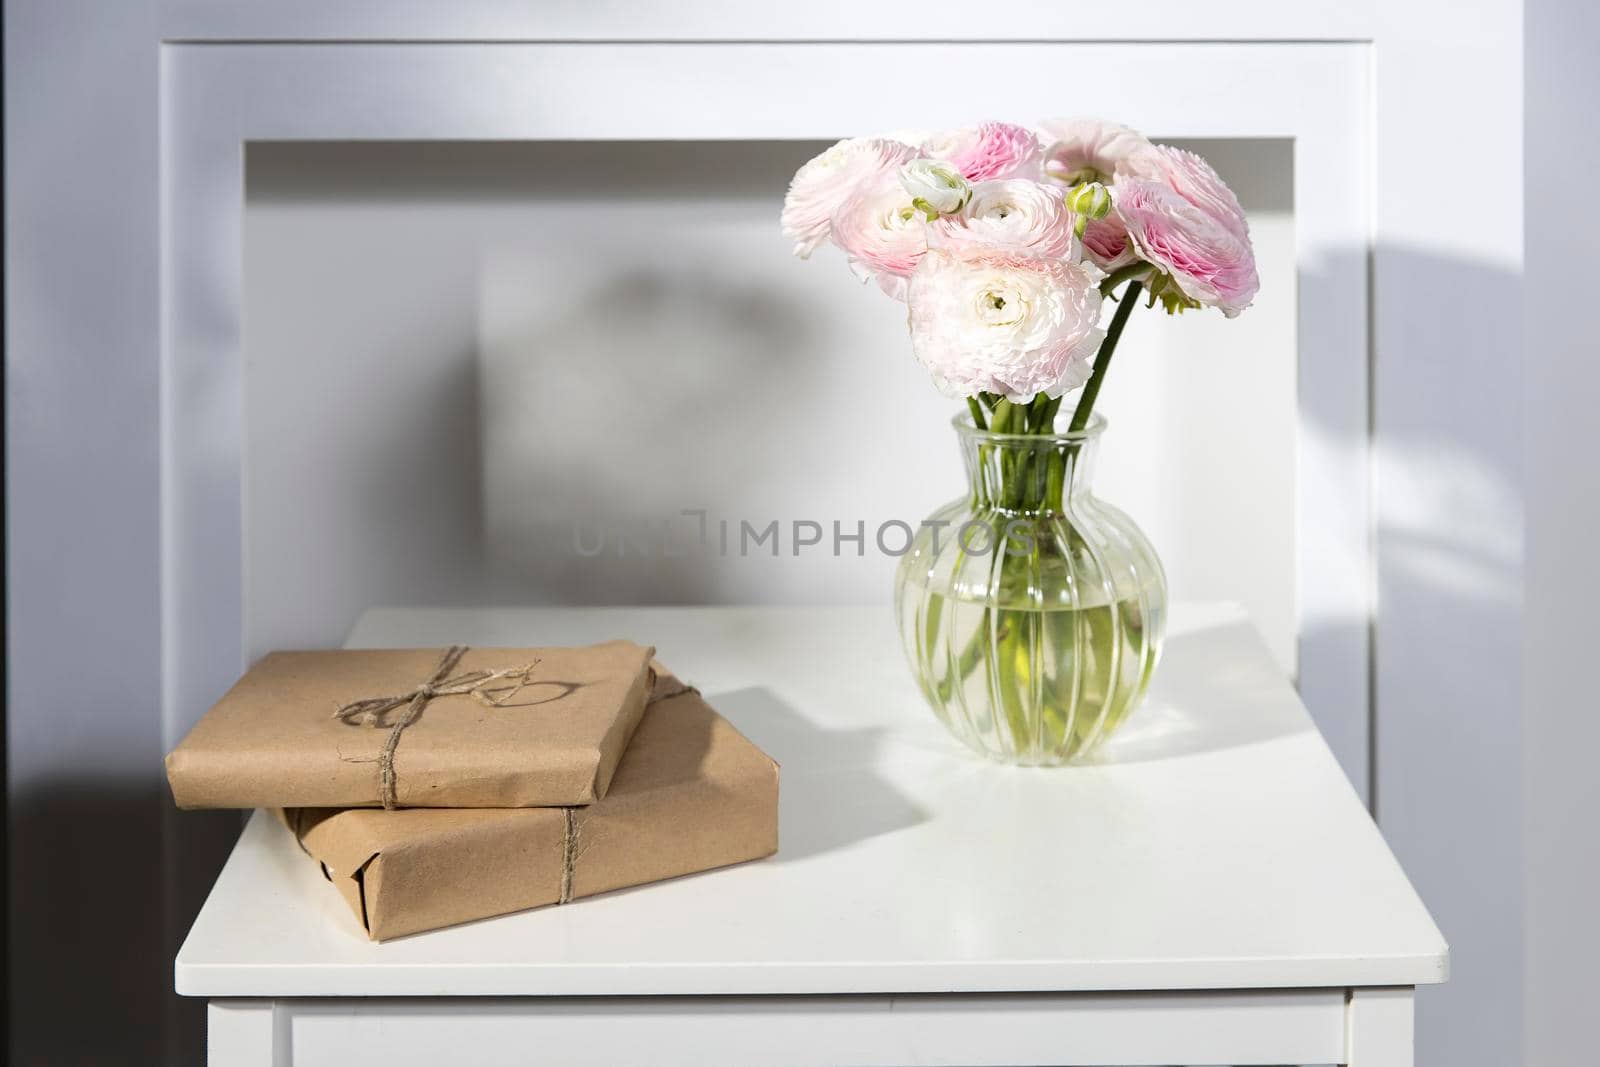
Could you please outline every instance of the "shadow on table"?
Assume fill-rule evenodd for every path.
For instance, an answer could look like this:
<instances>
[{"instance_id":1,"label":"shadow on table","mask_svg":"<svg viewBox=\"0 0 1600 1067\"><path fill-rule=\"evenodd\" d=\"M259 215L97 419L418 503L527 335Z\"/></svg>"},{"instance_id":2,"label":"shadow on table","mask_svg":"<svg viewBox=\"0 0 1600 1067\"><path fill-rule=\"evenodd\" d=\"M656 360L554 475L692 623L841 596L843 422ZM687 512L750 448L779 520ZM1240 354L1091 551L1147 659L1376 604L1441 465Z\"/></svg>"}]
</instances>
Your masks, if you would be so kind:
<instances>
[{"instance_id":1,"label":"shadow on table","mask_svg":"<svg viewBox=\"0 0 1600 1067\"><path fill-rule=\"evenodd\" d=\"M1089 762L1093 764L1121 764L1156 761L1262 743L1314 730L1312 722L1302 711L1286 712L1286 697L1293 698L1290 682L1260 657L1242 659L1234 655L1241 639L1259 642L1259 636L1248 622L1236 622L1173 635L1167 642L1151 693L1122 728ZM1185 692L1181 701L1168 696L1161 684L1163 674L1213 682L1198 690ZM1226 693L1221 701L1211 695Z\"/></svg>"},{"instance_id":2,"label":"shadow on table","mask_svg":"<svg viewBox=\"0 0 1600 1067\"><path fill-rule=\"evenodd\" d=\"M876 772L876 756L887 732L879 729L831 730L814 725L765 688L749 688L708 695L707 701L780 764L780 849L773 863L800 859L923 822L928 816Z\"/></svg>"}]
</instances>

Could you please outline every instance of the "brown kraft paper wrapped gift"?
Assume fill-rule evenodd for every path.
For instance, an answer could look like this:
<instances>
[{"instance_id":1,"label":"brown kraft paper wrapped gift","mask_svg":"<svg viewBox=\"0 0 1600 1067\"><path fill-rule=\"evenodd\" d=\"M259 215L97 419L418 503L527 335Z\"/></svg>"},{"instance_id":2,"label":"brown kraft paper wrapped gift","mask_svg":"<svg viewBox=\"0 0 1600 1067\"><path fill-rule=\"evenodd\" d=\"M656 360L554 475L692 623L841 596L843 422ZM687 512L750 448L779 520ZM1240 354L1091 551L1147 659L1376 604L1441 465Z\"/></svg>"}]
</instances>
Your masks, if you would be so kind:
<instances>
[{"instance_id":1,"label":"brown kraft paper wrapped gift","mask_svg":"<svg viewBox=\"0 0 1600 1067\"><path fill-rule=\"evenodd\" d=\"M394 807L512 807L587 804L603 796L645 706L652 681L651 649L620 640L586 647L510 649L478 648L273 652L262 659L209 711L165 761L175 801L181 808Z\"/></svg>"},{"instance_id":2,"label":"brown kraft paper wrapped gift","mask_svg":"<svg viewBox=\"0 0 1600 1067\"><path fill-rule=\"evenodd\" d=\"M506 810L291 810L278 813L337 888L373 941L386 939L764 857L777 851L778 767L690 689L650 704L605 797L589 807Z\"/></svg>"}]
</instances>

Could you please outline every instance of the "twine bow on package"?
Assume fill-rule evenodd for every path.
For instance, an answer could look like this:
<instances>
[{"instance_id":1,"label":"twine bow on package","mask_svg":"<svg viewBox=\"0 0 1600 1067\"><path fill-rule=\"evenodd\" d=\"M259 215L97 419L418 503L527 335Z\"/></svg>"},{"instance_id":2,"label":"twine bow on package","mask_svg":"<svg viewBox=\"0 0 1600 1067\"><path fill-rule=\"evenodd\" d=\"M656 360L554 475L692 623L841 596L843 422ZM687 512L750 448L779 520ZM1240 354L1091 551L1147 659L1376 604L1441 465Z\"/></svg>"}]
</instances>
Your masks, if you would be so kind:
<instances>
[{"instance_id":1,"label":"twine bow on package","mask_svg":"<svg viewBox=\"0 0 1600 1067\"><path fill-rule=\"evenodd\" d=\"M582 647L509 649L475 648L274 652L262 658L201 720L165 761L174 799L181 808L315 808L404 807L505 808L588 805L602 798L643 712L653 684L652 649L623 640Z\"/></svg>"}]
</instances>

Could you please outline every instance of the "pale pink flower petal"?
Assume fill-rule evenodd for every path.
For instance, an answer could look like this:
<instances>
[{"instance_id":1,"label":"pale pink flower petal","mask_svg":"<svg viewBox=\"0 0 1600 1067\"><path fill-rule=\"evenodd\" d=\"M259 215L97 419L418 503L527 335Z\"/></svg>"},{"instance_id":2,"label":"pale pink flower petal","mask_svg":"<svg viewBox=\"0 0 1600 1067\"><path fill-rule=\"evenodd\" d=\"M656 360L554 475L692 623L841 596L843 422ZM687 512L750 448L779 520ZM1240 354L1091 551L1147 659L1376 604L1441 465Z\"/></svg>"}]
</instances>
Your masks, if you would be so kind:
<instances>
[{"instance_id":1,"label":"pale pink flower petal","mask_svg":"<svg viewBox=\"0 0 1600 1067\"><path fill-rule=\"evenodd\" d=\"M1140 133L1128 127L1113 123L1087 119L1058 119L1044 121L1040 126L1043 149L1043 168L1046 175L1069 186L1092 180L1111 186L1119 175L1155 177L1158 171L1154 145Z\"/></svg>"},{"instance_id":2,"label":"pale pink flower petal","mask_svg":"<svg viewBox=\"0 0 1600 1067\"><path fill-rule=\"evenodd\" d=\"M1073 216L1066 210L1062 189L1024 178L976 183L964 208L957 214L942 217L929 227L929 243L959 254L984 254L995 251L1008 251L1043 257L1066 258L1073 254Z\"/></svg>"},{"instance_id":3,"label":"pale pink flower petal","mask_svg":"<svg viewBox=\"0 0 1600 1067\"><path fill-rule=\"evenodd\" d=\"M1127 232L1121 220L1113 214L1103 219L1091 219L1086 224L1081 243L1086 257L1104 271L1109 272L1131 263L1138 257L1129 240Z\"/></svg>"},{"instance_id":4,"label":"pale pink flower petal","mask_svg":"<svg viewBox=\"0 0 1600 1067\"><path fill-rule=\"evenodd\" d=\"M783 233L795 241L794 254L804 259L830 235L833 216L858 185L885 172L892 172L916 156L910 145L883 138L855 138L840 141L802 166L791 181L782 213Z\"/></svg>"},{"instance_id":5,"label":"pale pink flower petal","mask_svg":"<svg viewBox=\"0 0 1600 1067\"><path fill-rule=\"evenodd\" d=\"M904 187L895 171L889 171L864 181L840 206L832 219L831 238L848 256L852 270L863 280L876 280L886 293L904 299L904 286L891 279L910 277L927 248L925 214L912 205L912 196Z\"/></svg>"},{"instance_id":6,"label":"pale pink flower petal","mask_svg":"<svg viewBox=\"0 0 1600 1067\"><path fill-rule=\"evenodd\" d=\"M1039 175L1041 146L1033 132L1021 126L998 122L984 122L975 127L954 130L931 138L923 143L920 154L950 163L970 182L976 182L1017 177L1037 179Z\"/></svg>"},{"instance_id":7,"label":"pale pink flower petal","mask_svg":"<svg viewBox=\"0 0 1600 1067\"><path fill-rule=\"evenodd\" d=\"M936 248L923 257L911 279L909 297L913 351L946 396L969 397L985 391L1024 404L1040 393L1056 398L1087 380L1093 357L1104 334L1098 325L1102 302L1092 269L1079 264L1004 253L981 257L962 257Z\"/></svg>"},{"instance_id":8,"label":"pale pink flower petal","mask_svg":"<svg viewBox=\"0 0 1600 1067\"><path fill-rule=\"evenodd\" d=\"M1162 144L1156 151L1157 173L1145 176L1163 180L1185 199L1248 243L1249 233L1245 214L1236 196L1206 160L1194 153Z\"/></svg>"}]
</instances>

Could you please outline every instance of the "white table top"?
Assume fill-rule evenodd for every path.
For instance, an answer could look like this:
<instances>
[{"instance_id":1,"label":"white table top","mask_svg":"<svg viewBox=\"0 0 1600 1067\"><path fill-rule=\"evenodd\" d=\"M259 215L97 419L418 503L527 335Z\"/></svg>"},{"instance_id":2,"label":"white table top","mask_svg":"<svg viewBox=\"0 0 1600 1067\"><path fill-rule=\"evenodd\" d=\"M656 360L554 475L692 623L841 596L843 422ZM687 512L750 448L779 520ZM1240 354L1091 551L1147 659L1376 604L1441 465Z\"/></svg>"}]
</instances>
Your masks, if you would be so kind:
<instances>
[{"instance_id":1,"label":"white table top","mask_svg":"<svg viewBox=\"0 0 1600 1067\"><path fill-rule=\"evenodd\" d=\"M383 943L368 943L334 890L281 828L258 813L251 821L176 958L177 991L197 996L315 996L958 992L1406 985L1443 981L1448 957L1443 939L1252 626L1236 608L1194 604L1175 609L1170 643L1148 700L1091 766L1018 770L988 763L960 748L933 719L906 673L889 608L428 609L370 611L352 631L350 646L565 644L623 636L657 646L661 658L782 764L780 852L773 859Z\"/></svg>"}]
</instances>

